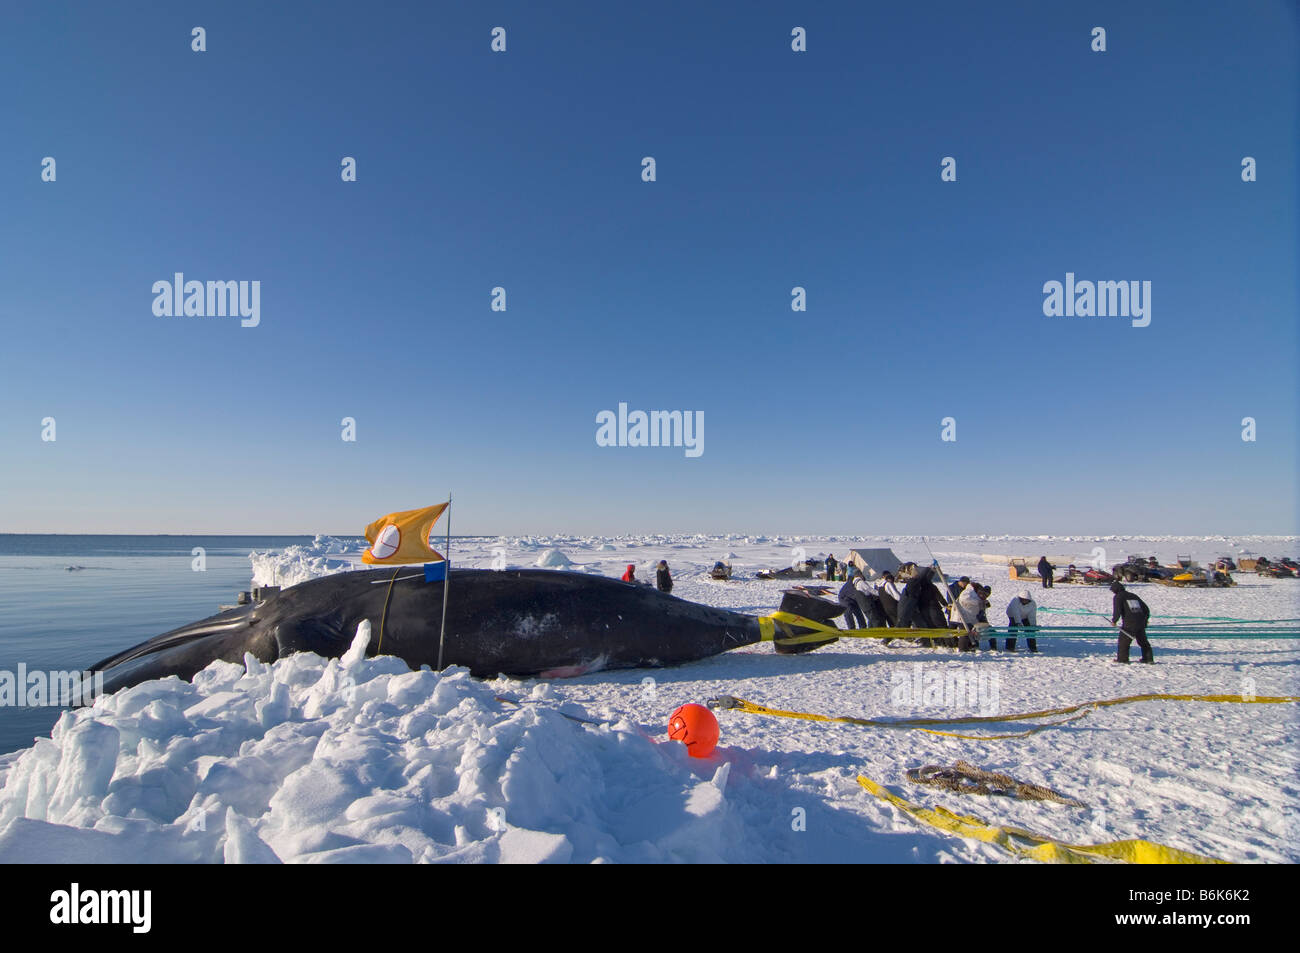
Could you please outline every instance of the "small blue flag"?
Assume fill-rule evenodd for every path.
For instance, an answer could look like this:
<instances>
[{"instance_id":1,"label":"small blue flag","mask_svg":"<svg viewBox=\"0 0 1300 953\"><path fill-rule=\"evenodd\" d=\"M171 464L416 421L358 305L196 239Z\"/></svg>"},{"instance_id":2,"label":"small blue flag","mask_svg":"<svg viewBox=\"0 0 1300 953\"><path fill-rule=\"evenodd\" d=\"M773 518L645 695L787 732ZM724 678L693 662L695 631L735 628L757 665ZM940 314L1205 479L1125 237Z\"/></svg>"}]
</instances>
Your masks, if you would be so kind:
<instances>
[{"instance_id":1,"label":"small blue flag","mask_svg":"<svg viewBox=\"0 0 1300 953\"><path fill-rule=\"evenodd\" d=\"M447 577L447 570L448 562L445 560L438 562L424 564L424 577L426 582L445 581Z\"/></svg>"}]
</instances>

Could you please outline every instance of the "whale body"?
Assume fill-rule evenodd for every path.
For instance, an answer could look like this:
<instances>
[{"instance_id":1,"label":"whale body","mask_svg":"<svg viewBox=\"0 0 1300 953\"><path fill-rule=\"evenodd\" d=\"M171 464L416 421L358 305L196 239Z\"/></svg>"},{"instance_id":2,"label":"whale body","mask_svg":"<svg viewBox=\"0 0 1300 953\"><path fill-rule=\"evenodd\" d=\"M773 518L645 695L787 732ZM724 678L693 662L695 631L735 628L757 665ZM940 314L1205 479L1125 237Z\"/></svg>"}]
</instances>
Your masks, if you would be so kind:
<instances>
[{"instance_id":1,"label":"whale body","mask_svg":"<svg viewBox=\"0 0 1300 953\"><path fill-rule=\"evenodd\" d=\"M106 692L170 675L188 679L216 660L240 663L247 652L266 664L301 650L336 658L348 649L361 622L369 620L372 634L366 655L395 655L414 668L439 666L439 636L443 631L442 664L467 667L474 676L563 677L604 669L673 666L705 658L762 640L759 618L690 602L642 585L589 574L539 569L509 570L451 570L444 631L442 624L444 581L427 582L419 565L340 573L303 582L253 604L238 607L163 634L94 664L90 670L104 672ZM839 607L825 602L817 622L839 614ZM777 650L796 653L820 646L821 642Z\"/></svg>"}]
</instances>

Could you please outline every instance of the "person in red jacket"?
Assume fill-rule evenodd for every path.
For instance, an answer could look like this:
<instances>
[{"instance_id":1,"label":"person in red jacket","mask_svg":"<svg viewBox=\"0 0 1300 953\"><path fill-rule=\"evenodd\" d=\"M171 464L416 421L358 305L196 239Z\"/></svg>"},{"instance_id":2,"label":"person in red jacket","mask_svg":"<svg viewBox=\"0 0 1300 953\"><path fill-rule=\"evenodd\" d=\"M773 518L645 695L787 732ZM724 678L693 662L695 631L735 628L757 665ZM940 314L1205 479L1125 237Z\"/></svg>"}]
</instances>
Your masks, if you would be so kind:
<instances>
[{"instance_id":1,"label":"person in red jacket","mask_svg":"<svg viewBox=\"0 0 1300 953\"><path fill-rule=\"evenodd\" d=\"M634 577L635 568L634 564L628 564L626 568L625 572L621 578L623 582L636 582L635 575Z\"/></svg>"}]
</instances>

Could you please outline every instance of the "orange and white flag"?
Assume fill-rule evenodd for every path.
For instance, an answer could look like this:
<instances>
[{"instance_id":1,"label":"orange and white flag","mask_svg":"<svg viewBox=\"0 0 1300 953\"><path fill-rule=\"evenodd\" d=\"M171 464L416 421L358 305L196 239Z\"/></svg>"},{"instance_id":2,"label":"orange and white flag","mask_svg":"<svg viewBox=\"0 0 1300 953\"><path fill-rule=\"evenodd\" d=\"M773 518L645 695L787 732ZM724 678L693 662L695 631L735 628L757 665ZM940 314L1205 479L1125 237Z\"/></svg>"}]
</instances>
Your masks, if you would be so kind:
<instances>
[{"instance_id":1,"label":"orange and white flag","mask_svg":"<svg viewBox=\"0 0 1300 953\"><path fill-rule=\"evenodd\" d=\"M363 554L362 559L366 564L391 565L442 561L445 557L434 549L434 526L450 504L442 503L437 505L420 509L390 513L366 526L365 536L371 545Z\"/></svg>"}]
</instances>

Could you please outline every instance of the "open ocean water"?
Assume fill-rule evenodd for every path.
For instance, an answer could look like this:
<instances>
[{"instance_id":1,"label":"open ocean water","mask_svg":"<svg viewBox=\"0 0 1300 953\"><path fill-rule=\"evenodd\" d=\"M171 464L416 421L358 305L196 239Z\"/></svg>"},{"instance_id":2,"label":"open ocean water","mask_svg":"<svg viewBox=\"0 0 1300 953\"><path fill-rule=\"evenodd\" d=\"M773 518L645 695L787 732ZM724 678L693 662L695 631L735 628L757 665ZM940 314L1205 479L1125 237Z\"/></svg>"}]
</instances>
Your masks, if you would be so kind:
<instances>
[{"instance_id":1,"label":"open ocean water","mask_svg":"<svg viewBox=\"0 0 1300 953\"><path fill-rule=\"evenodd\" d=\"M29 670L80 671L99 660L157 634L215 613L221 604L235 604L237 592L250 588L249 553L311 542L310 536L181 536L31 535L0 534L0 671L15 673L20 662ZM0 705L0 754L30 746L37 736L47 736L63 709L56 707L19 707ZM206 553L206 571L193 570L193 548L202 547Z\"/></svg>"}]
</instances>

